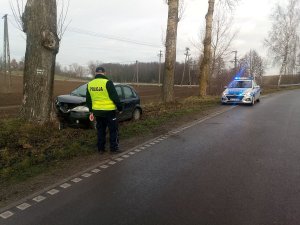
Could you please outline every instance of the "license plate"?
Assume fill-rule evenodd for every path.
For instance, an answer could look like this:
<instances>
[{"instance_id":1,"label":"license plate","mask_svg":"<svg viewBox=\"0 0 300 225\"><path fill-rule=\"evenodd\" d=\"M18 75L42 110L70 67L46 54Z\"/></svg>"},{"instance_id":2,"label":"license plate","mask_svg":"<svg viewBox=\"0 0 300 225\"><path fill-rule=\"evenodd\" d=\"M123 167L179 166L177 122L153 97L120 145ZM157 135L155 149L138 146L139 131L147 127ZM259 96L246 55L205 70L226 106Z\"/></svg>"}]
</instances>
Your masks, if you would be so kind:
<instances>
[{"instance_id":1,"label":"license plate","mask_svg":"<svg viewBox=\"0 0 300 225\"><path fill-rule=\"evenodd\" d=\"M241 101L237 98L231 98L230 101Z\"/></svg>"}]
</instances>

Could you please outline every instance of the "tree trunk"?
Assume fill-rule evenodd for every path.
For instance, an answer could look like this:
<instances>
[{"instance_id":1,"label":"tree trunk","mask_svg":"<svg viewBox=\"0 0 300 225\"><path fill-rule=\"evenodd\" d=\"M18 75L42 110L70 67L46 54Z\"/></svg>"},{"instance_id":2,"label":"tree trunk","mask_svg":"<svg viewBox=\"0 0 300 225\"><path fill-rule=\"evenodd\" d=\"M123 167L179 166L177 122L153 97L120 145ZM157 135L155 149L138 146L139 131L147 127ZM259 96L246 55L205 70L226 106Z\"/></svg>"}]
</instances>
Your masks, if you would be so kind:
<instances>
[{"instance_id":1,"label":"tree trunk","mask_svg":"<svg viewBox=\"0 0 300 225\"><path fill-rule=\"evenodd\" d=\"M27 36L23 87L23 99L21 113L21 117L28 121L32 121L43 124L49 120L52 107L53 84L54 78L56 54L58 53L59 47L59 40L57 34L57 13L56 0L28 0L22 18L24 26L23 29Z\"/></svg>"},{"instance_id":2,"label":"tree trunk","mask_svg":"<svg viewBox=\"0 0 300 225\"><path fill-rule=\"evenodd\" d=\"M286 75L287 67L287 63L288 53L289 47L287 44L285 47L284 57L283 55L283 60L280 71L278 82L278 88L280 87L281 83L282 75Z\"/></svg>"},{"instance_id":3,"label":"tree trunk","mask_svg":"<svg viewBox=\"0 0 300 225\"><path fill-rule=\"evenodd\" d=\"M210 71L211 69L210 65L211 63L211 51L212 31L212 24L213 20L214 4L215 0L209 0L208 2L209 6L208 7L208 11L206 15L206 29L204 43L204 52L203 59L200 66L199 85L199 94L201 97L206 96L207 92L207 90L208 80L211 73Z\"/></svg>"},{"instance_id":4,"label":"tree trunk","mask_svg":"<svg viewBox=\"0 0 300 225\"><path fill-rule=\"evenodd\" d=\"M165 65L164 73L163 86L163 95L162 93L163 101L164 103L171 102L175 101L174 100L174 75L175 71L176 55L176 48L177 34L178 16L178 12L179 0L168 0L169 9L168 14L168 21L166 38L166 42Z\"/></svg>"}]
</instances>

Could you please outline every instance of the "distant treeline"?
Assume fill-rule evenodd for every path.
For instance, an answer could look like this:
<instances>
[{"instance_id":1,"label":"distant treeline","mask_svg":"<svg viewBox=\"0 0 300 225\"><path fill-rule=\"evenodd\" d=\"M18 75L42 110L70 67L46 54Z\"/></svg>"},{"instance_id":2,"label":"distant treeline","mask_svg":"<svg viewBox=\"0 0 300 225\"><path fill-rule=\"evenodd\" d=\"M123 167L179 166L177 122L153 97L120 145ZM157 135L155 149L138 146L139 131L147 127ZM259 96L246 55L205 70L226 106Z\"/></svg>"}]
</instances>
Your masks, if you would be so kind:
<instances>
[{"instance_id":1,"label":"distant treeline","mask_svg":"<svg viewBox=\"0 0 300 225\"><path fill-rule=\"evenodd\" d=\"M101 63L100 65L104 67L106 71L107 76L115 82L125 82L156 83L163 82L164 64L163 62L160 66L158 62L139 62L131 64L107 63ZM176 66L174 80L175 84L198 84L198 66L192 65L190 66L184 66L184 63L178 63L177 61ZM90 77L94 75L95 68L100 64L90 63L87 68L83 68L77 64L73 64L68 67L63 68L58 64L56 67L56 74L63 75L67 77L79 77L84 78L88 76ZM185 70L183 74L184 68L185 67Z\"/></svg>"},{"instance_id":2,"label":"distant treeline","mask_svg":"<svg viewBox=\"0 0 300 225\"><path fill-rule=\"evenodd\" d=\"M282 85L287 84L300 84L300 74L296 74L298 75L286 75L282 76L281 81L281 83ZM278 84L278 80L279 76L277 75L273 75L275 76L263 76L261 81L262 86L276 86Z\"/></svg>"}]
</instances>

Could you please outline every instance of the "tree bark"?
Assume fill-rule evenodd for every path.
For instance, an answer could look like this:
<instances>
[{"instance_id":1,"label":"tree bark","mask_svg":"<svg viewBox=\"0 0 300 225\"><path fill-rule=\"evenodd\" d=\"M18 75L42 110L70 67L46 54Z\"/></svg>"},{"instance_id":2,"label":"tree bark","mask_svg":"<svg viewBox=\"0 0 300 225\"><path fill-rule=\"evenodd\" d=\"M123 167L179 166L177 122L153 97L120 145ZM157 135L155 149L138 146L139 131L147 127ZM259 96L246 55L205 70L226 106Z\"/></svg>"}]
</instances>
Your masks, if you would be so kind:
<instances>
[{"instance_id":1,"label":"tree bark","mask_svg":"<svg viewBox=\"0 0 300 225\"><path fill-rule=\"evenodd\" d=\"M59 47L59 39L57 33L57 11L56 0L28 0L25 9L22 19L24 25L23 28L27 36L26 47L24 72L23 91L23 98L21 112L21 117L28 121L32 121L43 124L49 121L52 107L53 86L55 67L56 54L58 53Z\"/></svg>"},{"instance_id":2,"label":"tree bark","mask_svg":"<svg viewBox=\"0 0 300 225\"><path fill-rule=\"evenodd\" d=\"M162 93L163 101L164 103L173 102L174 100L174 74L175 72L176 54L177 29L179 19L178 18L178 14L179 0L168 0L169 9L168 10L168 21L166 38L166 42L165 65L164 73L163 86L163 95Z\"/></svg>"},{"instance_id":3,"label":"tree bark","mask_svg":"<svg viewBox=\"0 0 300 225\"><path fill-rule=\"evenodd\" d=\"M212 44L211 46L212 38L212 26L213 18L214 6L215 0L209 0L208 2L209 6L208 7L208 11L206 15L206 29L204 43L204 52L203 59L200 66L199 85L199 95L202 97L207 95L207 92L208 80L211 73L210 71L211 69L211 52Z\"/></svg>"}]
</instances>

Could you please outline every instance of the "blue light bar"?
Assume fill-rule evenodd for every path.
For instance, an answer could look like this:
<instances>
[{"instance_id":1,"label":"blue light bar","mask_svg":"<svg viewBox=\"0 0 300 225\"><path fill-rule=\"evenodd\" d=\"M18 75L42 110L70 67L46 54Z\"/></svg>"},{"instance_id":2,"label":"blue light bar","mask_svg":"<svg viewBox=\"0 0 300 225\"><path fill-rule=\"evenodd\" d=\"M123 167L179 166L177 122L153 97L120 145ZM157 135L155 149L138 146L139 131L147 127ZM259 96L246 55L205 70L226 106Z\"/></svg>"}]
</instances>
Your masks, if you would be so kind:
<instances>
[{"instance_id":1,"label":"blue light bar","mask_svg":"<svg viewBox=\"0 0 300 225\"><path fill-rule=\"evenodd\" d=\"M234 80L253 80L253 77L235 77Z\"/></svg>"}]
</instances>

